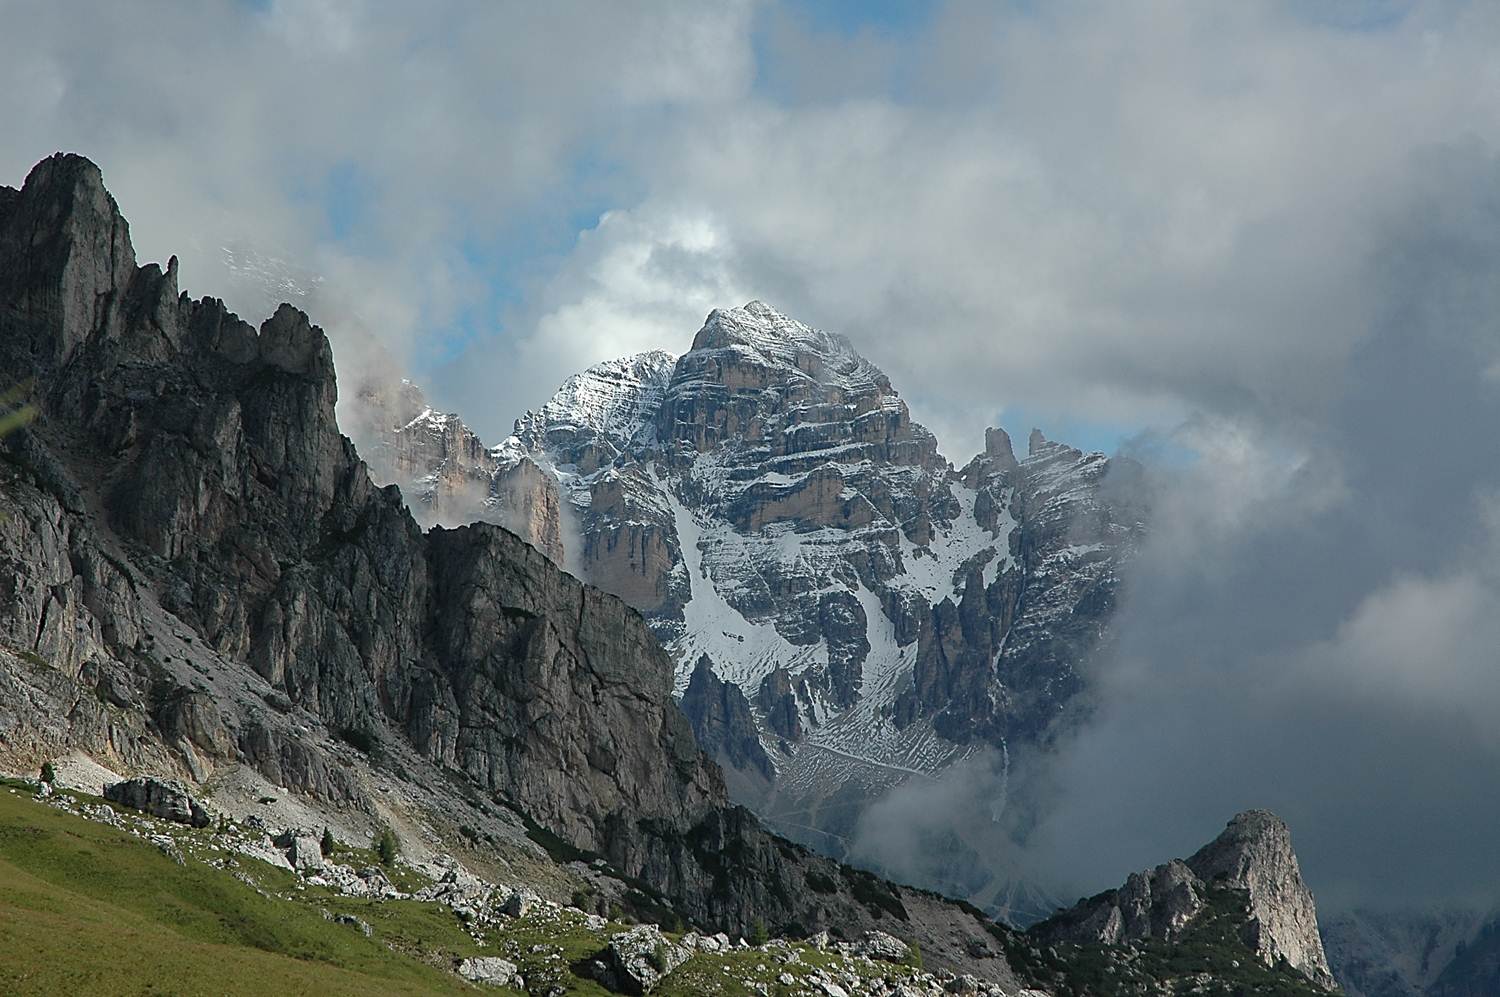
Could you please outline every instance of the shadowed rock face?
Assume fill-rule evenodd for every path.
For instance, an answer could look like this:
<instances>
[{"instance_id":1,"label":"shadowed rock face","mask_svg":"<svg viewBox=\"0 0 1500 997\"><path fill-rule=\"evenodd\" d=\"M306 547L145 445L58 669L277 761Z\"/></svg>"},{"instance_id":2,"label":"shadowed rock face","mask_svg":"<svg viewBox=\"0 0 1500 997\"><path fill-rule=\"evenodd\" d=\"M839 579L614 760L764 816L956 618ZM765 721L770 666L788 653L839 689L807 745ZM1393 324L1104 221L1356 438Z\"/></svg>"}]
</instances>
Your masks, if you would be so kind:
<instances>
[{"instance_id":1,"label":"shadowed rock face","mask_svg":"<svg viewBox=\"0 0 1500 997\"><path fill-rule=\"evenodd\" d=\"M1115 945L1152 940L1175 941L1191 929L1208 908L1210 890L1227 888L1243 892L1246 901L1241 932L1242 941L1269 967L1284 961L1319 986L1334 987L1319 931L1313 897L1303 881L1287 827L1278 816L1262 809L1237 814L1216 839L1185 861L1174 860L1147 872L1132 874L1121 888L1083 902L1032 929L1040 937L1052 941Z\"/></svg>"},{"instance_id":2,"label":"shadowed rock face","mask_svg":"<svg viewBox=\"0 0 1500 997\"><path fill-rule=\"evenodd\" d=\"M1348 997L1472 997L1500 993L1500 918L1482 908L1455 907L1419 910L1352 909L1339 912L1321 922L1325 948L1333 971Z\"/></svg>"},{"instance_id":3,"label":"shadowed rock face","mask_svg":"<svg viewBox=\"0 0 1500 997\"><path fill-rule=\"evenodd\" d=\"M405 731L429 757L467 771L482 784L515 797L584 848L604 849L608 817L623 808L645 816L689 818L722 799L718 775L702 761L669 692L669 665L636 615L614 598L586 588L508 532L487 525L421 534L393 490L377 490L333 417L337 393L328 341L299 311L285 305L257 332L211 301L177 296L174 272L155 269L79 273L78 259L104 245L96 230L125 231L93 165L60 156L39 165L22 192L7 199L3 268L61 288L12 295L4 337L7 368L37 373L44 417L30 445L47 446L61 473L78 483L80 506L97 505L109 528L136 554L162 605L225 656L243 660L292 699L342 727L387 722ZM112 646L58 649L65 657L131 652L132 621L122 612ZM52 224L59 204L75 206L58 241L17 238L15 231ZM248 725L237 733L243 750L256 755L257 737ZM59 305L85 294L98 298L91 309ZM613 731L642 732L624 740Z\"/></svg>"},{"instance_id":4,"label":"shadowed rock face","mask_svg":"<svg viewBox=\"0 0 1500 997\"><path fill-rule=\"evenodd\" d=\"M983 921L942 901L860 879L767 833L747 811L728 806L719 769L703 756L671 694L672 663L635 610L564 573L539 550L494 524L420 531L395 488L377 488L334 418L337 391L328 341L303 313L284 305L257 331L212 300L178 295L175 265L135 267L126 226L93 163L61 154L38 165L21 191L0 187L0 370L35 378L41 419L0 443L0 749L26 761L81 748L123 767L206 776L218 765L250 764L278 786L339 801L355 792L350 776L325 752L329 730L357 729L399 738L474 791L507 800L575 847L599 853L618 870L658 889L698 922L743 934L756 922L787 930L866 930L901 909L902 931L948 964L1011 980L1003 955L965 956L964 941L986 938Z\"/></svg>"},{"instance_id":5,"label":"shadowed rock face","mask_svg":"<svg viewBox=\"0 0 1500 997\"><path fill-rule=\"evenodd\" d=\"M737 769L752 769L768 779L772 775L771 763L760 742L748 701L737 686L719 679L714 673L711 660L704 654L696 666L680 704L691 724L698 743L704 752Z\"/></svg>"}]
</instances>

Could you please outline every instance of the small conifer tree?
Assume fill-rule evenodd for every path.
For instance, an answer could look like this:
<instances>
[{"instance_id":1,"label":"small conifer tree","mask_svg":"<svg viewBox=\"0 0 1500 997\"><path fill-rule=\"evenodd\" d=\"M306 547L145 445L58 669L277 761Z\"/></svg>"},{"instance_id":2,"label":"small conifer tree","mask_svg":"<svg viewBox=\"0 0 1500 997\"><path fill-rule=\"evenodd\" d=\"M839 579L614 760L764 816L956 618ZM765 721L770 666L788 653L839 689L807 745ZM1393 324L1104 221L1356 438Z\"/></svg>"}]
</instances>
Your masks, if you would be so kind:
<instances>
[{"instance_id":1,"label":"small conifer tree","mask_svg":"<svg viewBox=\"0 0 1500 997\"><path fill-rule=\"evenodd\" d=\"M377 856L382 865L391 866L399 854L399 843L392 829L388 826L383 826L378 834L375 846Z\"/></svg>"}]
</instances>

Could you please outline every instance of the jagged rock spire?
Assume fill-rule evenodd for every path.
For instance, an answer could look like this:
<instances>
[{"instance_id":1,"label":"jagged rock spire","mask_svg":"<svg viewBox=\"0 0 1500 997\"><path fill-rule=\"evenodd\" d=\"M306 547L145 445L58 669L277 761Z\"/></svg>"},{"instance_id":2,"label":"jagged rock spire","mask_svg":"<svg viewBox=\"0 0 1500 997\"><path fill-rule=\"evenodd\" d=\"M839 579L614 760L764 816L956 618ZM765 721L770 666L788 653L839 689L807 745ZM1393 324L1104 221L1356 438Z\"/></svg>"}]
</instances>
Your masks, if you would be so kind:
<instances>
[{"instance_id":1,"label":"jagged rock spire","mask_svg":"<svg viewBox=\"0 0 1500 997\"><path fill-rule=\"evenodd\" d=\"M1147 872L1133 873L1120 888L1083 902L1038 926L1036 932L1048 940L1117 945L1153 939L1173 940L1190 930L1210 907L1208 898L1212 889L1229 888L1244 891L1248 906L1241 936L1246 946L1269 967L1284 961L1319 986L1331 988L1335 985L1321 941L1313 898L1302 878L1288 828L1278 816L1266 810L1251 810L1236 815L1217 838L1185 861L1173 860Z\"/></svg>"},{"instance_id":2,"label":"jagged rock spire","mask_svg":"<svg viewBox=\"0 0 1500 997\"><path fill-rule=\"evenodd\" d=\"M1215 840L1188 859L1186 864L1206 882L1221 880L1247 891L1256 934L1252 945L1269 965L1282 958L1321 985L1334 985L1321 940L1313 897L1302 878L1287 825L1278 815L1266 810L1253 810L1237 814Z\"/></svg>"}]
</instances>

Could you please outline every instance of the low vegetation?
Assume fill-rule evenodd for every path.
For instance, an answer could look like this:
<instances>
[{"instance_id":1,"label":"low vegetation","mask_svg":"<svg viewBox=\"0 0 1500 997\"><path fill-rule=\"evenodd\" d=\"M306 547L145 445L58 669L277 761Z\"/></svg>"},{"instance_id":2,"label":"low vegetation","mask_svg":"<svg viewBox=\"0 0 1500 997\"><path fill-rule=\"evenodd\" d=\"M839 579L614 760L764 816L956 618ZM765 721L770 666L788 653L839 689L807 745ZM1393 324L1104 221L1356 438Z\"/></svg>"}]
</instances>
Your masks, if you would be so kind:
<instances>
[{"instance_id":1,"label":"low vegetation","mask_svg":"<svg viewBox=\"0 0 1500 997\"><path fill-rule=\"evenodd\" d=\"M438 902L351 897L302 880L286 869L216 850L218 828L191 829L124 811L136 833L80 816L36 796L36 782L0 782L0 946L13 956L0 961L0 993L431 994L477 992L452 971L457 959L496 955L516 963L532 990L560 987L564 993L602 997L609 992L591 978L588 969L612 933L627 929L629 922L594 918L572 908L542 905L520 917L492 920L480 928ZM836 973L856 990L861 973L895 980L916 972L914 967L852 960L805 945L773 941L766 948L694 953L652 992L667 997L777 997L808 992L813 974ZM377 848L356 848L334 841L328 857L343 864L363 865L379 857ZM432 882L400 859L392 859L391 880L406 892ZM73 793L84 804L101 807L105 801ZM520 994L507 988L484 988L489 994ZM665 932L668 942L680 943L681 934Z\"/></svg>"},{"instance_id":2,"label":"low vegetation","mask_svg":"<svg viewBox=\"0 0 1500 997\"><path fill-rule=\"evenodd\" d=\"M1208 907L1179 938L1169 942L1158 940L1116 946L1064 944L1037 946L1026 935L997 936L1005 946L1007 961L1029 977L1047 982L1059 997L1130 997L1137 994L1188 993L1210 997L1312 997L1327 994L1289 966L1269 967L1257 960L1239 937L1248 917L1244 892L1214 883L1205 897Z\"/></svg>"}]
</instances>

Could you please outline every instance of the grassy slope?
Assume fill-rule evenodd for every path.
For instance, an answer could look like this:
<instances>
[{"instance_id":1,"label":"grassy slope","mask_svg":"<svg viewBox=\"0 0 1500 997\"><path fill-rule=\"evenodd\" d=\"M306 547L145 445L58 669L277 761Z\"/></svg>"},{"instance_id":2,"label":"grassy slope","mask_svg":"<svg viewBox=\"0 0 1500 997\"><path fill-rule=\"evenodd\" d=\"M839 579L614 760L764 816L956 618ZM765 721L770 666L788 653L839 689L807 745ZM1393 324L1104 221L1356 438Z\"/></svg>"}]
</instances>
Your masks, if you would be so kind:
<instances>
[{"instance_id":1,"label":"grassy slope","mask_svg":"<svg viewBox=\"0 0 1500 997\"><path fill-rule=\"evenodd\" d=\"M600 950L608 933L625 927L613 922L604 933L587 931L577 912L541 912L493 926L479 944L450 909L429 903L352 898L302 884L289 872L241 857L239 871L254 880L255 887L192 856L211 855L210 833L149 821L153 831L169 831L188 859L180 866L151 843L115 828L58 810L33 798L29 790L0 782L0 994L403 994L479 993L447 971L456 957L496 954L517 963L532 984L562 984L570 994L606 997L605 989L574 971ZM661 997L753 997L755 983L772 995L805 990L801 981L814 969L850 970L851 963L798 944L799 964L787 965L766 952L738 951L721 955L696 954L657 988ZM323 912L356 916L372 926L373 938L326 918ZM906 967L865 965L853 971L899 977L911 972ZM798 980L790 988L776 981L783 972ZM515 991L484 988L485 993L504 995Z\"/></svg>"},{"instance_id":2,"label":"grassy slope","mask_svg":"<svg viewBox=\"0 0 1500 997\"><path fill-rule=\"evenodd\" d=\"M152 845L113 828L54 811L22 794L0 793L0 992L19 994L87 993L100 994L288 993L295 994L443 993L467 990L446 971L400 955L346 926L328 922L314 907L267 898L223 871L192 861L181 867Z\"/></svg>"}]
</instances>

